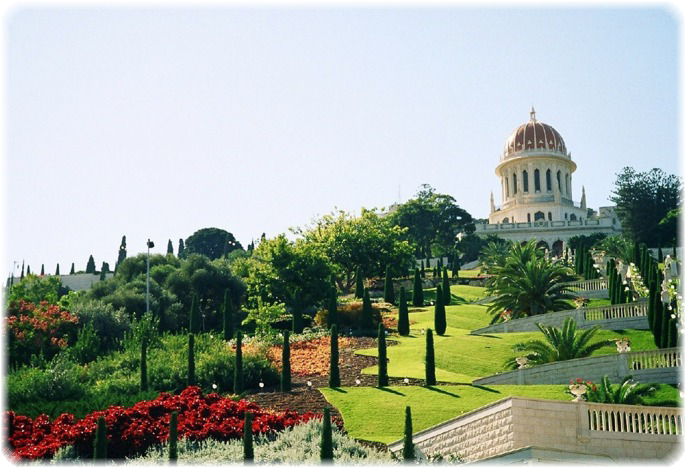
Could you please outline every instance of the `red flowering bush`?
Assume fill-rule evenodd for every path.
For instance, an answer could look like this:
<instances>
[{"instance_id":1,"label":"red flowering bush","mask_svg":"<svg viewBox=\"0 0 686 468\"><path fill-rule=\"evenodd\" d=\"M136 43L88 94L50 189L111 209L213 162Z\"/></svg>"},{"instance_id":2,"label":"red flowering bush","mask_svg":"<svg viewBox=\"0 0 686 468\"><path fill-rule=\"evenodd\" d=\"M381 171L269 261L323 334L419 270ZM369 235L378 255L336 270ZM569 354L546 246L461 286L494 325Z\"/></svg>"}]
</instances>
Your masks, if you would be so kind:
<instances>
[{"instance_id":1,"label":"red flowering bush","mask_svg":"<svg viewBox=\"0 0 686 468\"><path fill-rule=\"evenodd\" d=\"M170 416L173 411L178 411L178 437L186 437L192 440L202 440L208 438L224 441L242 437L245 412L253 413L253 434L267 434L276 432L316 417L313 413L298 414L293 411L275 413L262 410L257 404L243 400L237 402L214 393L203 396L199 387L188 387L179 395L162 393L154 400L140 402L129 408L113 406L103 411L95 411L77 422L71 414L63 414L51 423L47 415L40 415L35 420L9 412L5 412L10 445L14 450L15 457L22 459L50 458L62 446L73 445L77 455L83 458L92 458L94 437L99 417L104 416L107 424L108 454L109 458L121 458L143 454L150 446L167 441Z\"/></svg>"},{"instance_id":2,"label":"red flowering bush","mask_svg":"<svg viewBox=\"0 0 686 468\"><path fill-rule=\"evenodd\" d=\"M48 360L61 349L66 347L76 336L78 318L67 311L62 309L57 305L43 301L38 304L21 300L12 304L11 310L16 312L5 319L9 335L10 353L10 365L29 363L30 356L42 353Z\"/></svg>"}]
</instances>

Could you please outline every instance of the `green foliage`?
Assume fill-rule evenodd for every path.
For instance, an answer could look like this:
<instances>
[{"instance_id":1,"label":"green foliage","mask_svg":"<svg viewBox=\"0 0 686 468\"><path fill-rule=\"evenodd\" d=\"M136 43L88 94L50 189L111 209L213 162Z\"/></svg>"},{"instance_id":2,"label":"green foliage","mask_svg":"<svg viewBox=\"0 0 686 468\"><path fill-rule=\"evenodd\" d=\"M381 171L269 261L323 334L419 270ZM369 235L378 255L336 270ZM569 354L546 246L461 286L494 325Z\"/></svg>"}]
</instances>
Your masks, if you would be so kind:
<instances>
[{"instance_id":1,"label":"green foliage","mask_svg":"<svg viewBox=\"0 0 686 468\"><path fill-rule=\"evenodd\" d=\"M254 460L253 437L252 421L253 417L252 413L246 411L244 418L243 445L243 458L245 463L250 463Z\"/></svg>"},{"instance_id":2,"label":"green foliage","mask_svg":"<svg viewBox=\"0 0 686 468\"><path fill-rule=\"evenodd\" d=\"M379 362L378 367L378 387L382 388L383 387L388 386L389 381L388 376L388 370L387 349L385 337L385 330L381 322L378 327L378 335L377 339L378 347L378 358Z\"/></svg>"},{"instance_id":3,"label":"green foliage","mask_svg":"<svg viewBox=\"0 0 686 468\"><path fill-rule=\"evenodd\" d=\"M126 237L127 236L123 236L119 247L117 261L115 265L115 270L118 270L119 265L125 260L127 256ZM74 266L73 262L72 265L72 273L69 274L73 274Z\"/></svg>"},{"instance_id":4,"label":"green foliage","mask_svg":"<svg viewBox=\"0 0 686 468\"><path fill-rule=\"evenodd\" d=\"M71 275L75 274L75 266L73 262L72 261L70 272L69 274Z\"/></svg>"},{"instance_id":5,"label":"green foliage","mask_svg":"<svg viewBox=\"0 0 686 468\"><path fill-rule=\"evenodd\" d=\"M98 418L97 426L94 443L94 459L96 460L107 459L107 428L104 415Z\"/></svg>"},{"instance_id":6,"label":"green foliage","mask_svg":"<svg viewBox=\"0 0 686 468\"><path fill-rule=\"evenodd\" d=\"M339 366L339 359L338 336L337 326L332 324L331 331L331 339L330 362L329 387L334 388L340 387L341 383L340 379Z\"/></svg>"},{"instance_id":7,"label":"green foliage","mask_svg":"<svg viewBox=\"0 0 686 468\"><path fill-rule=\"evenodd\" d=\"M617 387L613 388L609 380L608 376L604 376L599 385L590 387L585 395L586 399L591 402L600 403L638 405L645 405L645 398L651 396L656 392L657 388L652 385L641 385L637 382L632 381L632 376L628 374Z\"/></svg>"},{"instance_id":8,"label":"green foliage","mask_svg":"<svg viewBox=\"0 0 686 468\"><path fill-rule=\"evenodd\" d=\"M55 276L60 276L60 272L59 263L57 263L56 267Z\"/></svg>"},{"instance_id":9,"label":"green foliage","mask_svg":"<svg viewBox=\"0 0 686 468\"><path fill-rule=\"evenodd\" d=\"M452 298L450 284L450 280L448 276L447 268L445 266L443 269L442 284L443 300L443 304L447 306L451 304Z\"/></svg>"},{"instance_id":10,"label":"green foliage","mask_svg":"<svg viewBox=\"0 0 686 468\"><path fill-rule=\"evenodd\" d=\"M142 393L148 390L147 365L147 342L144 340L141 344L141 349L140 372L140 387Z\"/></svg>"},{"instance_id":11,"label":"green foliage","mask_svg":"<svg viewBox=\"0 0 686 468\"><path fill-rule=\"evenodd\" d=\"M280 386L282 392L290 392L292 388L291 374L290 353L290 339L289 332L287 329L283 334L282 357L282 366ZM335 327L335 325L332 330L332 334Z\"/></svg>"},{"instance_id":12,"label":"green foliage","mask_svg":"<svg viewBox=\"0 0 686 468\"><path fill-rule=\"evenodd\" d=\"M390 265L386 265L386 272L384 286L384 301L388 303L395 304L395 294L393 286L393 281L392 274L390 270Z\"/></svg>"},{"instance_id":13,"label":"green foliage","mask_svg":"<svg viewBox=\"0 0 686 468\"><path fill-rule=\"evenodd\" d=\"M494 274L505 266L505 262L509 255L512 247L512 244L499 239L499 241L493 240L489 241L487 245L482 248L479 258L482 272L488 274Z\"/></svg>"},{"instance_id":14,"label":"green foliage","mask_svg":"<svg viewBox=\"0 0 686 468\"><path fill-rule=\"evenodd\" d=\"M262 299L258 296L257 301L257 307L253 309L247 309L248 314L242 323L244 325L254 323L255 325L255 331L257 335L272 335L276 333L276 331L271 325L286 314L286 309L285 305L281 303L267 304L263 303Z\"/></svg>"},{"instance_id":15,"label":"green foliage","mask_svg":"<svg viewBox=\"0 0 686 468\"><path fill-rule=\"evenodd\" d=\"M188 338L188 354L187 377L187 386L192 386L196 385L195 366L195 341L193 333L189 333Z\"/></svg>"},{"instance_id":16,"label":"green foliage","mask_svg":"<svg viewBox=\"0 0 686 468\"><path fill-rule=\"evenodd\" d=\"M436 298L434 308L434 327L438 335L444 335L447 325L445 307L443 303L443 295L442 290L439 284L436 289Z\"/></svg>"},{"instance_id":17,"label":"green foliage","mask_svg":"<svg viewBox=\"0 0 686 468\"><path fill-rule=\"evenodd\" d=\"M322 424L320 458L322 462L331 461L334 459L334 455L332 435L332 431L330 411L330 407L325 407L323 411Z\"/></svg>"},{"instance_id":18,"label":"green foliage","mask_svg":"<svg viewBox=\"0 0 686 468\"><path fill-rule=\"evenodd\" d=\"M95 274L96 270L95 262L93 256L91 255L90 254L87 264L85 272L88 274Z\"/></svg>"},{"instance_id":19,"label":"green foliage","mask_svg":"<svg viewBox=\"0 0 686 468\"><path fill-rule=\"evenodd\" d=\"M436 385L435 364L435 359L433 338L433 334L431 329L427 327L426 334L426 341L425 364L425 385L428 386Z\"/></svg>"},{"instance_id":20,"label":"green foliage","mask_svg":"<svg viewBox=\"0 0 686 468\"><path fill-rule=\"evenodd\" d=\"M11 303L22 300L33 303L38 304L43 301L47 301L50 304L56 304L60 296L60 289L61 283L59 278L55 276L50 276L40 277L36 275L28 275L12 285L6 296L7 304L10 304L10 309L12 309Z\"/></svg>"},{"instance_id":21,"label":"green foliage","mask_svg":"<svg viewBox=\"0 0 686 468\"><path fill-rule=\"evenodd\" d=\"M88 323L79 330L75 343L66 349L66 351L77 363L84 364L93 361L98 357L100 349L100 340L96 331L92 324Z\"/></svg>"},{"instance_id":22,"label":"green foliage","mask_svg":"<svg viewBox=\"0 0 686 468\"><path fill-rule=\"evenodd\" d=\"M239 394L243 392L244 388L243 362L242 349L242 334L240 330L236 333L236 359L234 369L234 373L233 394Z\"/></svg>"},{"instance_id":23,"label":"green foliage","mask_svg":"<svg viewBox=\"0 0 686 468\"><path fill-rule=\"evenodd\" d=\"M232 306L230 295L230 289L225 290L223 305L222 303L223 321L223 334L224 340L228 341L233 338L234 332L234 322Z\"/></svg>"},{"instance_id":24,"label":"green foliage","mask_svg":"<svg viewBox=\"0 0 686 468\"><path fill-rule=\"evenodd\" d=\"M185 247L183 239L179 239L178 247L177 252L177 258L182 259L180 258L184 258L186 254L185 251Z\"/></svg>"},{"instance_id":25,"label":"green foliage","mask_svg":"<svg viewBox=\"0 0 686 468\"><path fill-rule=\"evenodd\" d=\"M167 252L165 252L169 255L173 255L173 245L171 239L169 239L168 241L167 248Z\"/></svg>"},{"instance_id":26,"label":"green foliage","mask_svg":"<svg viewBox=\"0 0 686 468\"><path fill-rule=\"evenodd\" d=\"M418 269L415 269L413 288L412 304L416 307L420 307L424 304L423 289L423 283Z\"/></svg>"},{"instance_id":27,"label":"green foliage","mask_svg":"<svg viewBox=\"0 0 686 468\"><path fill-rule=\"evenodd\" d=\"M410 329L408 308L406 295L404 287L401 287L400 290L399 300L398 315L398 331L399 335L404 336L409 335Z\"/></svg>"},{"instance_id":28,"label":"green foliage","mask_svg":"<svg viewBox=\"0 0 686 468\"><path fill-rule=\"evenodd\" d=\"M192 294L191 304L190 317L189 329L190 333L196 334L201 331L201 318L199 308L199 300L196 294Z\"/></svg>"},{"instance_id":29,"label":"green foliage","mask_svg":"<svg viewBox=\"0 0 686 468\"><path fill-rule=\"evenodd\" d=\"M369 293L367 288L364 289L363 298L362 312L360 318L359 329L364 333L368 333L373 330L373 315L370 297L369 298Z\"/></svg>"},{"instance_id":30,"label":"green foliage","mask_svg":"<svg viewBox=\"0 0 686 468\"><path fill-rule=\"evenodd\" d=\"M413 442L413 437L411 409L410 406L406 406L405 413L405 425L403 441L403 447L402 456L403 460L407 461L411 460L414 461L415 457L415 450Z\"/></svg>"},{"instance_id":31,"label":"green foliage","mask_svg":"<svg viewBox=\"0 0 686 468\"><path fill-rule=\"evenodd\" d=\"M174 411L170 414L169 433L168 443L169 447L169 464L176 464L178 457L178 412Z\"/></svg>"},{"instance_id":32,"label":"green foliage","mask_svg":"<svg viewBox=\"0 0 686 468\"><path fill-rule=\"evenodd\" d=\"M535 340L517 344L512 348L516 352L529 352L526 356L530 365L536 365L573 359L588 357L597 350L605 347L614 346L614 342L610 340L603 340L591 343L592 339L599 329L597 326L577 334L576 322L568 316L564 322L562 328L537 324L537 326L542 333L545 341ZM513 357L506 362L505 367L512 369L517 368L516 358Z\"/></svg>"},{"instance_id":33,"label":"green foliage","mask_svg":"<svg viewBox=\"0 0 686 468\"><path fill-rule=\"evenodd\" d=\"M217 228L204 228L195 232L186 239L183 252L184 258L191 254L198 254L203 255L213 260L223 257L234 250L239 249L243 249L241 245L230 232Z\"/></svg>"},{"instance_id":34,"label":"green foliage","mask_svg":"<svg viewBox=\"0 0 686 468\"><path fill-rule=\"evenodd\" d=\"M360 266L359 265L356 269L355 276L355 292L354 294L355 298L362 298L364 293L364 288L362 270Z\"/></svg>"},{"instance_id":35,"label":"green foliage","mask_svg":"<svg viewBox=\"0 0 686 468\"><path fill-rule=\"evenodd\" d=\"M331 286L330 292L327 304L327 322L330 327L338 324L338 313L337 296L337 292L335 286Z\"/></svg>"},{"instance_id":36,"label":"green foliage","mask_svg":"<svg viewBox=\"0 0 686 468\"><path fill-rule=\"evenodd\" d=\"M82 373L80 367L70 360L66 353L61 353L49 362L44 364L44 368L33 366L25 366L10 373L8 377L8 407L13 408L19 405L44 401L79 400L86 395L88 388L82 377Z\"/></svg>"}]
</instances>

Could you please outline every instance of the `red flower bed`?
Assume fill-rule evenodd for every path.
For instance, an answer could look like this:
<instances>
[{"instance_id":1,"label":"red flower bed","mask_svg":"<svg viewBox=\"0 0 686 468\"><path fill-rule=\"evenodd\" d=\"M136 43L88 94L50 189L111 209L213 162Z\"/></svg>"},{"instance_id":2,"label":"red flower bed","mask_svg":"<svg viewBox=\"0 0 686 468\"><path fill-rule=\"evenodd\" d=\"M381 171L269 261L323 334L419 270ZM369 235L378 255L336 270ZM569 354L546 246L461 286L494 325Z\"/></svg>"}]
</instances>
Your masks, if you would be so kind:
<instances>
[{"instance_id":1,"label":"red flower bed","mask_svg":"<svg viewBox=\"0 0 686 468\"><path fill-rule=\"evenodd\" d=\"M40 415L35 420L9 412L5 412L10 445L14 450L14 457L28 459L49 458L62 446L73 445L78 455L84 458L92 458L94 437L99 417L104 415L107 425L108 447L108 458L120 458L142 454L151 446L167 440L170 415L174 411L178 411L178 435L199 441L208 437L223 441L242 437L245 412L253 413L253 434L262 434L276 432L313 418L315 414L310 412L299 415L293 411L274 413L261 410L257 404L243 400L237 402L214 393L203 396L199 387L188 387L179 395L164 393L154 400L140 402L129 408L113 406L103 411L96 411L75 422L73 415L63 414L51 423L47 415Z\"/></svg>"}]
</instances>

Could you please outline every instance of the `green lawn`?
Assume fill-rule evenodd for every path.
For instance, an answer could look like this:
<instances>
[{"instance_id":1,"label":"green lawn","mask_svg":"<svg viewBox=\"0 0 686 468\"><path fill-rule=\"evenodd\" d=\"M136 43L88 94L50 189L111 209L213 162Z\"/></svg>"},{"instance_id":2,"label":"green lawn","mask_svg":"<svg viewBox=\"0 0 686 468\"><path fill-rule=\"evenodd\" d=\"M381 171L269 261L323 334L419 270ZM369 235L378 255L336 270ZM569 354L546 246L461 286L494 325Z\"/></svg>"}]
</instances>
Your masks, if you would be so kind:
<instances>
[{"instance_id":1,"label":"green lawn","mask_svg":"<svg viewBox=\"0 0 686 468\"><path fill-rule=\"evenodd\" d=\"M464 278L474 278L480 275L480 268L475 268L477 269L464 270L460 270L458 274L459 277Z\"/></svg>"}]
</instances>

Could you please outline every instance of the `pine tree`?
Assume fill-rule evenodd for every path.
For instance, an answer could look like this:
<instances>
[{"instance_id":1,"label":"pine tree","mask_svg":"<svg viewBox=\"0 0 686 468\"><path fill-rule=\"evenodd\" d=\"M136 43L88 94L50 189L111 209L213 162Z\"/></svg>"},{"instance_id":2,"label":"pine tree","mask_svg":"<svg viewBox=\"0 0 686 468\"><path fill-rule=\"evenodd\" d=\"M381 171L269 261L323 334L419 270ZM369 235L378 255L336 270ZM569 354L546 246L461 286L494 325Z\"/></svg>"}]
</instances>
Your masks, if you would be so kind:
<instances>
[{"instance_id":1,"label":"pine tree","mask_svg":"<svg viewBox=\"0 0 686 468\"><path fill-rule=\"evenodd\" d=\"M168 240L167 249L167 254L169 254L173 255L173 244L171 240L171 239Z\"/></svg>"},{"instance_id":2,"label":"pine tree","mask_svg":"<svg viewBox=\"0 0 686 468\"><path fill-rule=\"evenodd\" d=\"M244 388L243 370L242 347L242 334L239 329L236 334L236 354L234 380L234 394L239 394L243 392Z\"/></svg>"},{"instance_id":3,"label":"pine tree","mask_svg":"<svg viewBox=\"0 0 686 468\"><path fill-rule=\"evenodd\" d=\"M322 431L320 449L320 458L322 462L332 461L334 457L331 420L330 412L330 408L325 407L323 411L322 426Z\"/></svg>"},{"instance_id":4,"label":"pine tree","mask_svg":"<svg viewBox=\"0 0 686 468\"><path fill-rule=\"evenodd\" d=\"M414 280L412 302L413 306L418 307L422 307L424 302L423 291L423 285L419 270L415 268L415 273Z\"/></svg>"},{"instance_id":5,"label":"pine tree","mask_svg":"<svg viewBox=\"0 0 686 468\"><path fill-rule=\"evenodd\" d=\"M87 264L85 273L90 274L94 274L96 270L96 267L94 259L92 255L90 255Z\"/></svg>"},{"instance_id":6,"label":"pine tree","mask_svg":"<svg viewBox=\"0 0 686 468\"><path fill-rule=\"evenodd\" d=\"M254 460L253 437L253 430L252 426L253 414L246 411L244 417L243 440L243 444L244 464L251 464Z\"/></svg>"},{"instance_id":7,"label":"pine tree","mask_svg":"<svg viewBox=\"0 0 686 468\"><path fill-rule=\"evenodd\" d=\"M177 461L178 455L177 445L178 445L178 411L173 411L170 416L169 431L169 462L171 465L175 465Z\"/></svg>"},{"instance_id":8,"label":"pine tree","mask_svg":"<svg viewBox=\"0 0 686 468\"><path fill-rule=\"evenodd\" d=\"M75 265L72 261L70 272L69 274L72 275L76 274L75 273Z\"/></svg>"},{"instance_id":9,"label":"pine tree","mask_svg":"<svg viewBox=\"0 0 686 468\"><path fill-rule=\"evenodd\" d=\"M60 273L59 262L56 267L55 276L60 276Z\"/></svg>"},{"instance_id":10,"label":"pine tree","mask_svg":"<svg viewBox=\"0 0 686 468\"><path fill-rule=\"evenodd\" d=\"M331 328L330 347L330 366L329 383L329 387L333 388L337 388L341 386L339 368L339 360L338 337L337 326L332 324Z\"/></svg>"},{"instance_id":11,"label":"pine tree","mask_svg":"<svg viewBox=\"0 0 686 468\"><path fill-rule=\"evenodd\" d=\"M229 341L233 336L234 332L233 327L233 313L231 301L230 296L230 289L225 289L223 305L222 306L222 315L223 337L225 341Z\"/></svg>"},{"instance_id":12,"label":"pine tree","mask_svg":"<svg viewBox=\"0 0 686 468\"><path fill-rule=\"evenodd\" d=\"M405 425L403 443L403 449L402 456L403 460L408 461L414 461L415 457L415 453L413 441L413 436L412 421L411 410L410 406L406 406L405 415Z\"/></svg>"},{"instance_id":13,"label":"pine tree","mask_svg":"<svg viewBox=\"0 0 686 468\"><path fill-rule=\"evenodd\" d=\"M330 327L338 324L337 294L336 286L332 286L330 292L327 304L327 321Z\"/></svg>"},{"instance_id":14,"label":"pine tree","mask_svg":"<svg viewBox=\"0 0 686 468\"><path fill-rule=\"evenodd\" d=\"M363 296L364 288L361 267L358 266L356 270L356 275L355 298L362 298Z\"/></svg>"},{"instance_id":15,"label":"pine tree","mask_svg":"<svg viewBox=\"0 0 686 468\"><path fill-rule=\"evenodd\" d=\"M363 334L373 332L373 314L371 302L369 295L368 289L365 287L363 295L363 302L362 311L360 317L360 328Z\"/></svg>"},{"instance_id":16,"label":"pine tree","mask_svg":"<svg viewBox=\"0 0 686 468\"><path fill-rule=\"evenodd\" d=\"M386 266L384 289L384 301L388 303L395 304L395 296L393 284L392 273L391 275L390 265Z\"/></svg>"},{"instance_id":17,"label":"pine tree","mask_svg":"<svg viewBox=\"0 0 686 468\"><path fill-rule=\"evenodd\" d=\"M44 276L45 274L44 268L44 264L41 264L40 276Z\"/></svg>"},{"instance_id":18,"label":"pine tree","mask_svg":"<svg viewBox=\"0 0 686 468\"><path fill-rule=\"evenodd\" d=\"M141 341L141 349L140 372L140 388L142 392L148 391L147 366L147 341L144 337Z\"/></svg>"},{"instance_id":19,"label":"pine tree","mask_svg":"<svg viewBox=\"0 0 686 468\"><path fill-rule=\"evenodd\" d=\"M191 333L199 333L201 326L201 319L199 309L199 301L196 294L193 292L192 297L189 328Z\"/></svg>"},{"instance_id":20,"label":"pine tree","mask_svg":"<svg viewBox=\"0 0 686 468\"><path fill-rule=\"evenodd\" d=\"M195 371L194 340L194 334L189 332L188 339L188 365L187 386L192 386L196 385Z\"/></svg>"},{"instance_id":21,"label":"pine tree","mask_svg":"<svg viewBox=\"0 0 686 468\"><path fill-rule=\"evenodd\" d=\"M432 330L429 327L426 331L426 343L425 366L425 372L426 386L431 386L436 384L435 369L434 347L433 342Z\"/></svg>"},{"instance_id":22,"label":"pine tree","mask_svg":"<svg viewBox=\"0 0 686 468\"><path fill-rule=\"evenodd\" d=\"M379 361L378 368L379 371L378 376L378 387L383 387L388 386L389 382L387 366L388 365L387 358L387 350L385 336L385 330L381 322L378 327L378 357Z\"/></svg>"},{"instance_id":23,"label":"pine tree","mask_svg":"<svg viewBox=\"0 0 686 468\"><path fill-rule=\"evenodd\" d=\"M106 422L104 416L100 416L98 420L94 442L94 460L100 460L107 459L107 427Z\"/></svg>"},{"instance_id":24,"label":"pine tree","mask_svg":"<svg viewBox=\"0 0 686 468\"><path fill-rule=\"evenodd\" d=\"M292 388L291 375L290 352L290 341L289 337L290 335L288 330L285 330L284 333L282 351L282 360L281 385L281 392L290 392Z\"/></svg>"},{"instance_id":25,"label":"pine tree","mask_svg":"<svg viewBox=\"0 0 686 468\"><path fill-rule=\"evenodd\" d=\"M406 288L402 287L400 289L399 303L398 316L398 331L399 335L404 336L409 335L410 331L409 320L409 316L407 303L405 289Z\"/></svg>"},{"instance_id":26,"label":"pine tree","mask_svg":"<svg viewBox=\"0 0 686 468\"><path fill-rule=\"evenodd\" d=\"M180 258L184 258L185 250L184 242L183 239L179 239L178 247L177 252L177 257Z\"/></svg>"},{"instance_id":27,"label":"pine tree","mask_svg":"<svg viewBox=\"0 0 686 468\"><path fill-rule=\"evenodd\" d=\"M446 314L445 307L443 303L443 298L442 289L439 284L436 289L436 298L434 310L434 325L437 335L444 335L447 326L446 321Z\"/></svg>"},{"instance_id":28,"label":"pine tree","mask_svg":"<svg viewBox=\"0 0 686 468\"><path fill-rule=\"evenodd\" d=\"M442 288L443 294L443 305L450 305L452 299L451 292L450 281L448 276L448 272L446 267L444 267L443 270Z\"/></svg>"}]
</instances>

